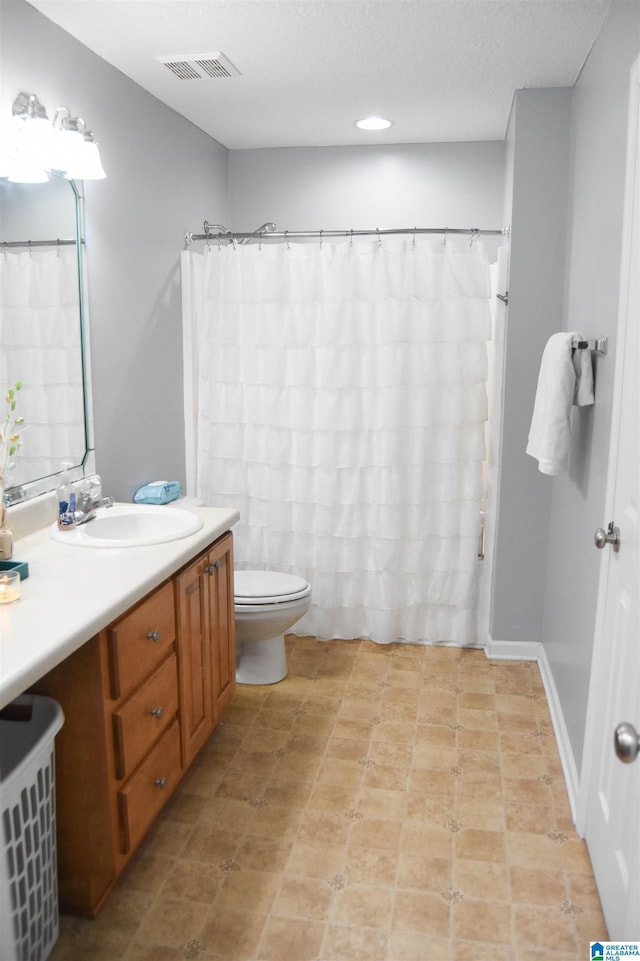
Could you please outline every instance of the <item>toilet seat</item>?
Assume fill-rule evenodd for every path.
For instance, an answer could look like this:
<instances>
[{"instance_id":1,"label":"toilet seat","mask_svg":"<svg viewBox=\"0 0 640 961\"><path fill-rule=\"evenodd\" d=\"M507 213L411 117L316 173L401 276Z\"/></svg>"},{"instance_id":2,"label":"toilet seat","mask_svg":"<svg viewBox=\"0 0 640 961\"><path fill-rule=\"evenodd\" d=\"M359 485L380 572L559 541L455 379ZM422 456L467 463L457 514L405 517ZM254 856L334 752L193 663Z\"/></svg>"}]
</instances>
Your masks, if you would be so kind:
<instances>
[{"instance_id":1,"label":"toilet seat","mask_svg":"<svg viewBox=\"0 0 640 961\"><path fill-rule=\"evenodd\" d=\"M297 575L268 571L250 571L235 571L234 576L234 583L235 603L244 606L278 604L290 602L305 598L309 595L311 588L307 581Z\"/></svg>"}]
</instances>

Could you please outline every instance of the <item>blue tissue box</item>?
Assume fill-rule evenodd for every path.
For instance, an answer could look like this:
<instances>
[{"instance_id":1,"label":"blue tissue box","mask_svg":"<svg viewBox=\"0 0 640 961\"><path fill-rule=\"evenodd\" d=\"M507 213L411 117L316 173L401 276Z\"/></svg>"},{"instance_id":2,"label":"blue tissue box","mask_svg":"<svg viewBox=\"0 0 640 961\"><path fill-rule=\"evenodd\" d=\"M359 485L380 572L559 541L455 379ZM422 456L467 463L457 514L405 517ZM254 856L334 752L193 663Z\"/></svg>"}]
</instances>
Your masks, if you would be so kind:
<instances>
[{"instance_id":1,"label":"blue tissue box","mask_svg":"<svg viewBox=\"0 0 640 961\"><path fill-rule=\"evenodd\" d=\"M182 487L180 483L176 481L164 481L160 482L151 482L137 489L133 497L134 503L158 505L166 504L179 498L182 493Z\"/></svg>"},{"instance_id":2,"label":"blue tissue box","mask_svg":"<svg viewBox=\"0 0 640 961\"><path fill-rule=\"evenodd\" d=\"M0 561L0 575L3 571L8 572L19 571L21 581L29 577L29 570L28 563L15 561Z\"/></svg>"}]
</instances>

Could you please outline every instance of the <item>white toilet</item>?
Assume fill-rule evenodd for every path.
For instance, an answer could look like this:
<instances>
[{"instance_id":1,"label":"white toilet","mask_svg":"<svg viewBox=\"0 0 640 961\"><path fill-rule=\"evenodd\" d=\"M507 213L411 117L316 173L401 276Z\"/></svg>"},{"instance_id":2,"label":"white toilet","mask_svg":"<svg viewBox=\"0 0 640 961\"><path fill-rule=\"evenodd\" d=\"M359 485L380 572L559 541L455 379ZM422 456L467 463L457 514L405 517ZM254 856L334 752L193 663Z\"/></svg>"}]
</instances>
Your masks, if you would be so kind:
<instances>
[{"instance_id":1,"label":"white toilet","mask_svg":"<svg viewBox=\"0 0 640 961\"><path fill-rule=\"evenodd\" d=\"M249 571L234 571L236 642L236 678L238 683L259 685L276 683L286 677L287 669L284 636L285 632L305 614L311 604L311 587L305 579L295 575L269 571Z\"/></svg>"}]
</instances>

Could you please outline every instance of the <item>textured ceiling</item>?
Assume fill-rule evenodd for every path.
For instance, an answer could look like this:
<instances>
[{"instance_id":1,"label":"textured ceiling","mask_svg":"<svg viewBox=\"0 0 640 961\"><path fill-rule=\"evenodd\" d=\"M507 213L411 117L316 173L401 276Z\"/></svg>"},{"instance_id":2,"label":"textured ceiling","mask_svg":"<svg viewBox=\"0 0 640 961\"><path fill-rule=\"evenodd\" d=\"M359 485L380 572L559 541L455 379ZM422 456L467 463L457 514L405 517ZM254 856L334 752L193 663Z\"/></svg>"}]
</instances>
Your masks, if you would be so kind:
<instances>
[{"instance_id":1,"label":"textured ceiling","mask_svg":"<svg viewBox=\"0 0 640 961\"><path fill-rule=\"evenodd\" d=\"M229 148L336 145L376 143L496 140L504 136L514 89L526 87L570 86L574 84L608 9L610 0L81 0L29 0L32 5L116 68ZM241 74L223 79L178 79L158 58L210 54L221 50ZM354 121L369 114L385 115L396 122L387 132L362 133L353 126Z\"/></svg>"}]
</instances>

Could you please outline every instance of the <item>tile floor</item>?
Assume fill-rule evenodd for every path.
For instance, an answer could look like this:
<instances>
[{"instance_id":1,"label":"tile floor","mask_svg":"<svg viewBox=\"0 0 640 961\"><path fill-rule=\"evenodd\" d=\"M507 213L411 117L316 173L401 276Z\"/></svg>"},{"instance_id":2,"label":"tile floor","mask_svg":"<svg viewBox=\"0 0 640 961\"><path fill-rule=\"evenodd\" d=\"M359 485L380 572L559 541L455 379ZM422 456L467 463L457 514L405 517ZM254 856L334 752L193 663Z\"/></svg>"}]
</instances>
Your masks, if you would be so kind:
<instances>
[{"instance_id":1,"label":"tile floor","mask_svg":"<svg viewBox=\"0 0 640 961\"><path fill-rule=\"evenodd\" d=\"M290 677L273 687L240 687L224 720L164 811L96 922L62 917L60 938L50 961L394 961L581 961L589 957L589 941L607 937L586 847L574 830L538 666L527 662L491 662L478 650L287 638Z\"/></svg>"}]
</instances>

